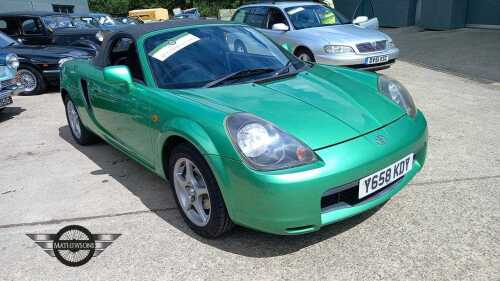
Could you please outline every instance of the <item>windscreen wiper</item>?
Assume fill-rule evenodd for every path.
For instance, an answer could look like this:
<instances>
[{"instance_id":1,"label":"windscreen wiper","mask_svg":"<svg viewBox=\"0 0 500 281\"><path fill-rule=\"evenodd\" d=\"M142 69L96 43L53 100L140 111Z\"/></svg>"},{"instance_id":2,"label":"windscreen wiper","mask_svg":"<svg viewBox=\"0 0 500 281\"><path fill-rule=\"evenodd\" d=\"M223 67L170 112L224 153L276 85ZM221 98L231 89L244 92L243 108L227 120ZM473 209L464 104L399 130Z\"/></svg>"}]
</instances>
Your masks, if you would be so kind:
<instances>
[{"instance_id":1,"label":"windscreen wiper","mask_svg":"<svg viewBox=\"0 0 500 281\"><path fill-rule=\"evenodd\" d=\"M221 84L224 82L238 79L252 76L267 73L273 72L276 70L272 68L256 68L254 69L246 69L234 72L217 79L214 80L204 85L203 87L208 88L216 86Z\"/></svg>"},{"instance_id":2,"label":"windscreen wiper","mask_svg":"<svg viewBox=\"0 0 500 281\"><path fill-rule=\"evenodd\" d=\"M285 66L274 75L277 76L287 73L288 73L291 71L289 70L292 65L292 60L289 60Z\"/></svg>"}]
</instances>

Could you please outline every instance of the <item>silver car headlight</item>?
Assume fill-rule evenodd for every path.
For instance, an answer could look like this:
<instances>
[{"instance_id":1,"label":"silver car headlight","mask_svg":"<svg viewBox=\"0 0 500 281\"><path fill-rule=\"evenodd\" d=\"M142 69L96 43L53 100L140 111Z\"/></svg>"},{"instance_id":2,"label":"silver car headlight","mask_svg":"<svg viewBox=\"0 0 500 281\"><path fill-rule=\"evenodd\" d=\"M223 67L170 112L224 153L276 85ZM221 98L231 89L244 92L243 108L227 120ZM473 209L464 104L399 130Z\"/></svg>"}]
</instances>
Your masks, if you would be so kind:
<instances>
[{"instance_id":1,"label":"silver car headlight","mask_svg":"<svg viewBox=\"0 0 500 281\"><path fill-rule=\"evenodd\" d=\"M353 48L349 46L337 45L325 45L324 48L325 52L331 54L337 54L350 53L354 53L354 49Z\"/></svg>"},{"instance_id":2,"label":"silver car headlight","mask_svg":"<svg viewBox=\"0 0 500 281\"><path fill-rule=\"evenodd\" d=\"M7 66L16 71L20 64L18 58L16 54L10 53L11 54L7 54L5 59L6 63Z\"/></svg>"},{"instance_id":3,"label":"silver car headlight","mask_svg":"<svg viewBox=\"0 0 500 281\"><path fill-rule=\"evenodd\" d=\"M416 107L414 102L410 94L406 88L399 82L380 74L378 81L378 88L380 92L389 98L395 103L405 110L410 117L415 117L416 113Z\"/></svg>"},{"instance_id":4,"label":"silver car headlight","mask_svg":"<svg viewBox=\"0 0 500 281\"><path fill-rule=\"evenodd\" d=\"M61 68L65 62L69 61L73 59L72 57L64 57L66 58L61 58L58 62L59 68Z\"/></svg>"},{"instance_id":5,"label":"silver car headlight","mask_svg":"<svg viewBox=\"0 0 500 281\"><path fill-rule=\"evenodd\" d=\"M248 113L235 113L226 118L225 125L232 142L244 160L252 167L257 170L276 170L288 168L311 163L317 159L313 151L306 145L299 140L282 131L271 123L253 115Z\"/></svg>"},{"instance_id":6,"label":"silver car headlight","mask_svg":"<svg viewBox=\"0 0 500 281\"><path fill-rule=\"evenodd\" d=\"M393 41L388 41L387 44L387 49L391 49L396 47Z\"/></svg>"}]
</instances>

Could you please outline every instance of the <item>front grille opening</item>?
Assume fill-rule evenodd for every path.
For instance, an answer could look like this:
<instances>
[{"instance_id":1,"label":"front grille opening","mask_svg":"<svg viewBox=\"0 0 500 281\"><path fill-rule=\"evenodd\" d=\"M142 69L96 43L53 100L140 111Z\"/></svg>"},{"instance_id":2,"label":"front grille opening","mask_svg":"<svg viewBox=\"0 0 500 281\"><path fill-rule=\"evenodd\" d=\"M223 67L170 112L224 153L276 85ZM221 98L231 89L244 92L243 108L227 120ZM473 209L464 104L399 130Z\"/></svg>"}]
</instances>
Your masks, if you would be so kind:
<instances>
[{"instance_id":1,"label":"front grille opening","mask_svg":"<svg viewBox=\"0 0 500 281\"><path fill-rule=\"evenodd\" d=\"M358 198L359 186L357 182L350 185L353 186L346 189L338 188L332 189L335 191L335 189L339 189L339 192L331 192L332 190L328 190L325 194L321 199L321 208L322 212L329 211L333 209L338 208L353 206L371 199L382 193L384 193L400 181L400 180L405 177L401 177L389 185L361 199Z\"/></svg>"},{"instance_id":2,"label":"front grille opening","mask_svg":"<svg viewBox=\"0 0 500 281\"><path fill-rule=\"evenodd\" d=\"M371 42L367 42L361 43L356 45L356 47L360 53L364 53L380 51L385 50L387 45L387 41L386 40L382 40L382 41Z\"/></svg>"}]
</instances>

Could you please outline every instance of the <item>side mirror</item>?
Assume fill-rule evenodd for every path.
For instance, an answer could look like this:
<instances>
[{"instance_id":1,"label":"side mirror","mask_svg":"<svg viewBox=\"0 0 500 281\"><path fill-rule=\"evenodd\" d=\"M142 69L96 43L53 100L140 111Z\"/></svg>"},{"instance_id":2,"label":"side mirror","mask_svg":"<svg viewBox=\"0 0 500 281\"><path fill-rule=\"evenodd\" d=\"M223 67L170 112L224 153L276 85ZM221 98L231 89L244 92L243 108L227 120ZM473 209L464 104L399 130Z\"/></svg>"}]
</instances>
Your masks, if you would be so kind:
<instances>
[{"instance_id":1,"label":"side mirror","mask_svg":"<svg viewBox=\"0 0 500 281\"><path fill-rule=\"evenodd\" d=\"M130 71L128 67L123 65L116 65L118 66L113 66L105 67L103 71L103 76L105 81L111 84L119 84L128 85L132 84L132 77Z\"/></svg>"},{"instance_id":2,"label":"side mirror","mask_svg":"<svg viewBox=\"0 0 500 281\"><path fill-rule=\"evenodd\" d=\"M360 24L368 21L369 20L367 16L359 16L355 18L352 23L355 24Z\"/></svg>"},{"instance_id":3,"label":"side mirror","mask_svg":"<svg viewBox=\"0 0 500 281\"><path fill-rule=\"evenodd\" d=\"M272 25L272 30L279 31L288 31L289 29L289 28L286 24L282 23L277 23Z\"/></svg>"}]
</instances>

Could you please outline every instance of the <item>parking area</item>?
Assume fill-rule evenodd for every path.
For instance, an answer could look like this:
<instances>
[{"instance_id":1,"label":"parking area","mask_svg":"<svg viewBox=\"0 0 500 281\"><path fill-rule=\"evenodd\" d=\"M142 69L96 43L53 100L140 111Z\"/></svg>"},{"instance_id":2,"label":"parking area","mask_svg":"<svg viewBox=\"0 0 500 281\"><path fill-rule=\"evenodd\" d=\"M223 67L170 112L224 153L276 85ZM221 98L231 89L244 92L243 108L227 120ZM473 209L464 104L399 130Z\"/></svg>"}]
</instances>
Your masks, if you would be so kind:
<instances>
[{"instance_id":1,"label":"parking area","mask_svg":"<svg viewBox=\"0 0 500 281\"><path fill-rule=\"evenodd\" d=\"M0 114L0 252L0 280L121 280L125 279L142 280L166 279L179 280L226 280L243 279L266 280L289 279L312 280L328 279L351 280L439 280L498 280L500 276L500 148L500 87L475 81L400 61L384 73L404 83L428 119L430 138L427 164L422 172L401 192L381 208L330 226L310 235L287 237L269 235L238 227L227 236L217 240L206 240L196 235L185 225L176 207L168 185L159 178L108 145L102 144L85 147L78 146L70 136L59 94L53 93L30 97L16 96L13 105ZM94 233L118 233L123 234L98 257L78 269L67 267L45 253L27 237L25 233L54 233L69 223L83 225Z\"/></svg>"},{"instance_id":2,"label":"parking area","mask_svg":"<svg viewBox=\"0 0 500 281\"><path fill-rule=\"evenodd\" d=\"M403 28L386 28L382 30L391 36L401 51L401 59L429 67L439 70L452 72L455 74L475 79L487 83L500 83L500 51L497 49L500 44L500 30L490 29L480 29L466 28L443 31L439 31L423 30L415 26Z\"/></svg>"}]
</instances>

